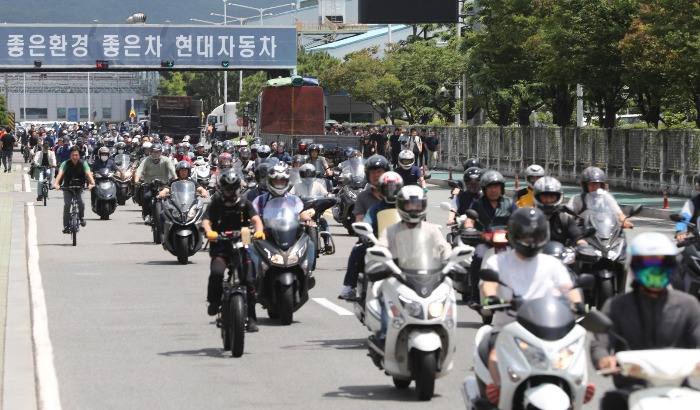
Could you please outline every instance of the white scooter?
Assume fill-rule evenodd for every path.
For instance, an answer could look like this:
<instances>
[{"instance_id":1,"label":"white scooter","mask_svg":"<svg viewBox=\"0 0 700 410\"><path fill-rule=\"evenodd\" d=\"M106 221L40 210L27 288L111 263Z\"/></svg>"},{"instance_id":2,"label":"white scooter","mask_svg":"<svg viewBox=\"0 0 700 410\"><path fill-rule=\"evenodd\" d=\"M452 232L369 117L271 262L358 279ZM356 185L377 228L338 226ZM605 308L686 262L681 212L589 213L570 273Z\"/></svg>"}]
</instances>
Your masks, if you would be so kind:
<instances>
[{"instance_id":1,"label":"white scooter","mask_svg":"<svg viewBox=\"0 0 700 410\"><path fill-rule=\"evenodd\" d=\"M700 349L651 349L649 350L625 351L617 352L615 356L619 367L613 371L624 376L642 379L648 381L648 387L636 390L630 394L628 401L628 409L633 410L665 409L682 410L697 409L700 402L700 391L682 385L688 376L700 376ZM608 333L617 338L626 346L628 341L611 331L613 327L612 320L601 313L592 318L594 323L591 330L597 333ZM609 374L613 372L599 371L599 374Z\"/></svg>"},{"instance_id":2,"label":"white scooter","mask_svg":"<svg viewBox=\"0 0 700 410\"><path fill-rule=\"evenodd\" d=\"M453 250L446 264L443 263L434 245L428 242L424 235L420 235L420 228L403 232L395 237L398 255L392 255L385 247L375 246L367 250L365 273L370 283L367 295L364 323L373 334L368 340L369 354L376 366L392 377L395 386L400 389L406 389L414 379L419 400L430 400L434 394L435 379L446 375L453 367L453 356L456 349L457 309L455 293L449 275L453 272L466 273L463 262L471 260L473 247L461 246ZM365 223L353 223L352 228L357 233L376 243L371 226ZM383 342L377 338L382 326L382 306L387 317L386 337ZM398 264L394 263L394 258L398 259Z\"/></svg>"},{"instance_id":3,"label":"white scooter","mask_svg":"<svg viewBox=\"0 0 700 410\"><path fill-rule=\"evenodd\" d=\"M473 357L475 375L466 376L462 385L462 393L467 409L501 409L505 410L531 408L556 410L581 409L593 396L594 386L588 384L587 357L585 350L586 329L576 323L576 318L566 301L559 297L551 296L523 302L519 307L514 303L486 306L482 309L504 309L517 310L515 321L504 326L500 332L495 345L501 384L498 407L486 399L486 386L493 383L488 367L490 325L481 326L475 337L475 349ZM591 275L583 274L577 278L575 287L593 287L596 279ZM499 282L498 273L491 270L481 270L481 280Z\"/></svg>"}]
</instances>

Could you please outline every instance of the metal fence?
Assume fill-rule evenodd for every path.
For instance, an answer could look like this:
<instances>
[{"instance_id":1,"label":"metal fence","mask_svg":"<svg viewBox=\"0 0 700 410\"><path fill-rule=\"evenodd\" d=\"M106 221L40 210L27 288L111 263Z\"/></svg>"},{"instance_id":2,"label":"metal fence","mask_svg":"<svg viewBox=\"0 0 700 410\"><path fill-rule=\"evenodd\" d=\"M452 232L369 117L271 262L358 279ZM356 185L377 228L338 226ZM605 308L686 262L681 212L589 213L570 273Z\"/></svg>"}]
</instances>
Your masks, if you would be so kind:
<instances>
[{"instance_id":1,"label":"metal fence","mask_svg":"<svg viewBox=\"0 0 700 410\"><path fill-rule=\"evenodd\" d=\"M451 169L460 174L463 170L463 164L469 157L477 157L484 168L496 169L507 176L514 176L533 163L543 166L547 172L565 182L577 182L581 171L588 166L597 166L606 171L608 182L613 189L658 192L667 189L671 195L691 195L693 191L692 178L700 169L700 130L614 129L574 128L540 128L467 126L463 127L434 127L440 139L439 169ZM263 135L263 140L267 143L281 139L295 145L298 139L321 141L337 146L352 146L357 144L358 138L350 136L315 136L295 137L276 135Z\"/></svg>"}]
</instances>

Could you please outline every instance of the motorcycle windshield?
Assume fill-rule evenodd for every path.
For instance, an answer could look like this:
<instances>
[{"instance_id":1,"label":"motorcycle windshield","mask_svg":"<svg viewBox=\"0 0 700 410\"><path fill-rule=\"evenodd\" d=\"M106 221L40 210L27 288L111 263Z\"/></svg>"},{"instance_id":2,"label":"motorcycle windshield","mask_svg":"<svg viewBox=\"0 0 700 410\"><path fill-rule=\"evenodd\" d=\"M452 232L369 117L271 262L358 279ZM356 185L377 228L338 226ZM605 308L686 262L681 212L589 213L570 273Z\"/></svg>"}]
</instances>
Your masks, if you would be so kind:
<instances>
[{"instance_id":1,"label":"motorcycle windshield","mask_svg":"<svg viewBox=\"0 0 700 410\"><path fill-rule=\"evenodd\" d=\"M100 179L101 180L105 179L109 179L110 171L111 173L110 169L106 168L102 168L97 171L96 179Z\"/></svg>"},{"instance_id":2,"label":"motorcycle windshield","mask_svg":"<svg viewBox=\"0 0 700 410\"><path fill-rule=\"evenodd\" d=\"M131 163L131 160L129 155L123 154L119 154L114 158L117 169L123 172L125 172L129 167Z\"/></svg>"},{"instance_id":3,"label":"motorcycle windshield","mask_svg":"<svg viewBox=\"0 0 700 410\"><path fill-rule=\"evenodd\" d=\"M419 274L424 275L439 272L442 267L442 259L438 247L428 239L428 235L422 235L420 229L406 229L397 233L395 237L396 250L397 254L392 256L398 260L398 265L406 274Z\"/></svg>"},{"instance_id":4,"label":"motorcycle windshield","mask_svg":"<svg viewBox=\"0 0 700 410\"><path fill-rule=\"evenodd\" d=\"M573 328L575 324L575 317L572 312L565 299L551 295L531 300L524 303L517 311L517 320L524 328L537 337L544 340L551 341L559 340L566 336Z\"/></svg>"},{"instance_id":5,"label":"motorcycle windshield","mask_svg":"<svg viewBox=\"0 0 700 410\"><path fill-rule=\"evenodd\" d=\"M182 213L187 212L196 199L196 187L194 181L176 181L171 184L170 191L172 205L178 209Z\"/></svg>"},{"instance_id":6,"label":"motorcycle windshield","mask_svg":"<svg viewBox=\"0 0 700 410\"><path fill-rule=\"evenodd\" d=\"M596 227L596 236L602 239L610 239L613 233L618 227L619 223L617 215L615 215L612 209L607 202L606 198L602 192L591 192L586 195L586 203L588 215L587 219L591 226Z\"/></svg>"},{"instance_id":7,"label":"motorcycle windshield","mask_svg":"<svg viewBox=\"0 0 700 410\"><path fill-rule=\"evenodd\" d=\"M280 208L270 207L268 203L263 212L263 221L265 226L269 229L276 244L285 250L292 246L296 239L297 231L299 226L298 217L293 211L287 207ZM270 202L277 200L273 198Z\"/></svg>"}]
</instances>

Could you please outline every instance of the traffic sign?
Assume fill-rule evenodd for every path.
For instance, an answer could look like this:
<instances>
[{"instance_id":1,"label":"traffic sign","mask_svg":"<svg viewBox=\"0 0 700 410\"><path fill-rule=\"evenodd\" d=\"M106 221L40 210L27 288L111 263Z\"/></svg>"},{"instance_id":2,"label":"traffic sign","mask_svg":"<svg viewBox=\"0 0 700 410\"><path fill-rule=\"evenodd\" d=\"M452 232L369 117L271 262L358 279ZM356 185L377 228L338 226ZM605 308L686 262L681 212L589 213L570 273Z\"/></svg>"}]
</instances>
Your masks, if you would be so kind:
<instances>
[{"instance_id":1,"label":"traffic sign","mask_svg":"<svg viewBox=\"0 0 700 410\"><path fill-rule=\"evenodd\" d=\"M243 126L243 119L241 118L239 118L236 123L238 127L239 125L239 127L242 126Z\"/></svg>"}]
</instances>

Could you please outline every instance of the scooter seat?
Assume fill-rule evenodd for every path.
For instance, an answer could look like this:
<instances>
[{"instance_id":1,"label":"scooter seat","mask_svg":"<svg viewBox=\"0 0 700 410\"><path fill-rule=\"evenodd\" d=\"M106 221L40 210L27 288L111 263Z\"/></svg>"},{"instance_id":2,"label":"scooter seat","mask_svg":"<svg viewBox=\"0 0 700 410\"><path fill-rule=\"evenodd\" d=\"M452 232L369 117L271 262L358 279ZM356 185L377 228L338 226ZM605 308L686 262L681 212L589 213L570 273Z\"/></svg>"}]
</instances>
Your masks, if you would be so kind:
<instances>
[{"instance_id":1,"label":"scooter seat","mask_svg":"<svg viewBox=\"0 0 700 410\"><path fill-rule=\"evenodd\" d=\"M482 362L488 366L489 352L490 351L489 346L489 341L491 338L491 333L484 335L484 336L480 342L478 347L478 351L479 357Z\"/></svg>"}]
</instances>

